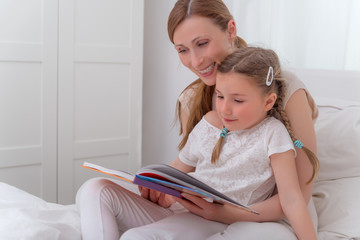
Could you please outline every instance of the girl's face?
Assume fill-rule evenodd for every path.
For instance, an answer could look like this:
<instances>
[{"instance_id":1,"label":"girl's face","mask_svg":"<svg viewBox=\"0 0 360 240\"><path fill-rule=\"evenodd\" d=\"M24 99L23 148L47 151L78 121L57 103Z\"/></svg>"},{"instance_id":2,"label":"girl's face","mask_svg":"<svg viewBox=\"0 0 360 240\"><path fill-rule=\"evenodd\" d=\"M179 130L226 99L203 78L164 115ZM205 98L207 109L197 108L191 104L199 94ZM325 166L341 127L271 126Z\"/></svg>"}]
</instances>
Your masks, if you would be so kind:
<instances>
[{"instance_id":1,"label":"girl's face","mask_svg":"<svg viewBox=\"0 0 360 240\"><path fill-rule=\"evenodd\" d=\"M252 78L243 74L230 72L228 73L218 73L215 90L217 95L216 102L216 109L223 124L228 130L232 131L248 129L260 123L267 116L267 111L271 109L276 99L276 95L273 93L268 96L265 96L261 89L255 85Z\"/></svg>"},{"instance_id":2,"label":"girl's face","mask_svg":"<svg viewBox=\"0 0 360 240\"><path fill-rule=\"evenodd\" d=\"M230 20L228 24L228 30L224 32L208 18L197 16L193 16L186 19L178 25L174 32L173 40L180 59L183 65L184 65L197 75L205 84L210 86L214 85L216 81L217 65L219 63L229 54L233 51L232 43L233 43L236 36L236 30L234 21Z\"/></svg>"}]
</instances>

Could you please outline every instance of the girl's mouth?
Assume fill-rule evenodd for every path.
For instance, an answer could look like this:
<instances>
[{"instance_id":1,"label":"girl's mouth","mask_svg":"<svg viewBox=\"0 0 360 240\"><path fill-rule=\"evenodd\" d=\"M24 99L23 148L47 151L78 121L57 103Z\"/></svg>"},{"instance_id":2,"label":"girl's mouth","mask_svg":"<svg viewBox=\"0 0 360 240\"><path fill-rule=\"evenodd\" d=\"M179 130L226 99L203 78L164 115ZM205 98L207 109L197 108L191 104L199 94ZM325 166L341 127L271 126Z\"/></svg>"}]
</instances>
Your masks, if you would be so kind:
<instances>
[{"instance_id":1,"label":"girl's mouth","mask_svg":"<svg viewBox=\"0 0 360 240\"><path fill-rule=\"evenodd\" d=\"M223 117L224 122L229 123L234 122L232 121L236 121L235 120L224 118Z\"/></svg>"}]
</instances>

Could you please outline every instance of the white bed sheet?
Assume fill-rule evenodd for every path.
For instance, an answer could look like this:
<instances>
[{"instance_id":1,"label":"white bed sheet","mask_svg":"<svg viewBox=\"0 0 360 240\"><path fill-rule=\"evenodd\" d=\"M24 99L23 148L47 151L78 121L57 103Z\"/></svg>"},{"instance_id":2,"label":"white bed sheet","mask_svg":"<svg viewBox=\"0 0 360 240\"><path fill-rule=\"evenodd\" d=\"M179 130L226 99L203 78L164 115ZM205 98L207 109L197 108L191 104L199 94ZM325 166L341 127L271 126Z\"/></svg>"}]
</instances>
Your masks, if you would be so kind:
<instances>
[{"instance_id":1,"label":"white bed sheet","mask_svg":"<svg viewBox=\"0 0 360 240\"><path fill-rule=\"evenodd\" d=\"M0 239L13 240L23 239L30 240L50 240L54 239L79 240L81 239L80 225L80 218L75 205L61 205L47 202L39 198L19 189L4 183L0 182Z\"/></svg>"}]
</instances>

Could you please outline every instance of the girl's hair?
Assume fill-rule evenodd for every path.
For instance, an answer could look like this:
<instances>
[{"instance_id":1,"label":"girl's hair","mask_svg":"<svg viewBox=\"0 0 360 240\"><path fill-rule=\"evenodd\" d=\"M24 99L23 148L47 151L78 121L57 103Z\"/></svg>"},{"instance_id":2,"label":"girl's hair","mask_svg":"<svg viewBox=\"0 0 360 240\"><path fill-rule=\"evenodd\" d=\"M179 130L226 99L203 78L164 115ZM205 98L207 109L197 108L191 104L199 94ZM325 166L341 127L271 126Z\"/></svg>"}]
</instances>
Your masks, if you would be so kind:
<instances>
[{"instance_id":1,"label":"girl's hair","mask_svg":"<svg viewBox=\"0 0 360 240\"><path fill-rule=\"evenodd\" d=\"M195 15L208 18L224 32L227 30L229 21L234 19L233 18L225 4L220 0L178 0L170 13L168 19L168 34L171 42L174 43L173 38L174 32L178 25L188 18ZM194 127L208 111L212 110L212 98L214 91L214 86L208 86L200 79L198 79L190 84L184 91L193 88L195 93L192 99L193 100L189 108L189 116L186 129L182 129L182 124L180 124L180 135L183 135L182 140L178 146L179 150L185 146L190 133ZM245 41L237 36L233 44L238 48L246 47L247 45ZM177 115L181 123L181 104L178 100L177 105Z\"/></svg>"},{"instance_id":2,"label":"girl's hair","mask_svg":"<svg viewBox=\"0 0 360 240\"><path fill-rule=\"evenodd\" d=\"M286 88L285 80L282 76L280 62L275 52L269 49L266 49L254 47L248 47L246 48L238 49L224 59L220 65L218 65L218 73L226 73L233 72L246 75L250 77L258 87L262 89L263 94L267 95L274 92L277 96L276 101L272 109L268 112L268 116L272 116L280 120L285 126L293 142L297 140L293 131L289 120L284 110L284 106L285 86ZM310 161L313 167L313 172L308 184L315 178L319 168L319 162L317 157L311 150L304 146L300 149L303 149ZM211 162L214 163L218 160L222 146L224 137L220 137L213 151ZM266 80L271 66L273 69L273 80L270 86L266 86Z\"/></svg>"}]
</instances>

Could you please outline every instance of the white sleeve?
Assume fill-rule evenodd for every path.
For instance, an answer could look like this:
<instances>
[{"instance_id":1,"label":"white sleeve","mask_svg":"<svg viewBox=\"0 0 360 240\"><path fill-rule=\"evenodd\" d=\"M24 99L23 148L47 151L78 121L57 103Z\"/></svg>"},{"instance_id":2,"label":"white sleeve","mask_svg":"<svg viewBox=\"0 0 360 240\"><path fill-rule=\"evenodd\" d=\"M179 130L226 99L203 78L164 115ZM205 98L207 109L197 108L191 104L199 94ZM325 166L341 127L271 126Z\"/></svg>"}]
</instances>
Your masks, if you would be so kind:
<instances>
[{"instance_id":1,"label":"white sleeve","mask_svg":"<svg viewBox=\"0 0 360 240\"><path fill-rule=\"evenodd\" d=\"M288 132L286 128L279 120L275 119L268 125L266 138L268 149L268 157L276 153L280 153L285 152L289 150L294 150L295 158L296 156L296 152L294 146L294 145Z\"/></svg>"},{"instance_id":2,"label":"white sleeve","mask_svg":"<svg viewBox=\"0 0 360 240\"><path fill-rule=\"evenodd\" d=\"M182 110L186 112L186 114L190 115L190 105L195 94L195 89L191 88L184 90L181 94L178 99L181 104L181 106Z\"/></svg>"},{"instance_id":3,"label":"white sleeve","mask_svg":"<svg viewBox=\"0 0 360 240\"><path fill-rule=\"evenodd\" d=\"M199 134L199 130L198 132L200 122L204 120L201 120L193 129L189 135L188 139L183 149L181 149L179 155L179 159L184 163L190 166L196 167L197 163L199 158L197 154L197 146L196 146L199 141L198 142Z\"/></svg>"}]
</instances>

